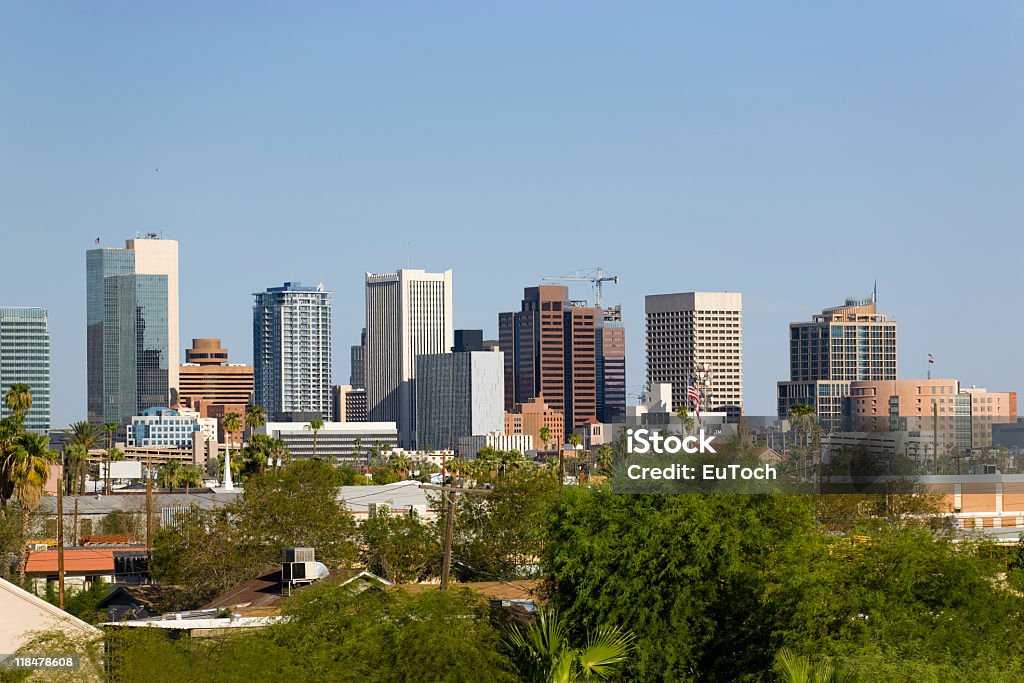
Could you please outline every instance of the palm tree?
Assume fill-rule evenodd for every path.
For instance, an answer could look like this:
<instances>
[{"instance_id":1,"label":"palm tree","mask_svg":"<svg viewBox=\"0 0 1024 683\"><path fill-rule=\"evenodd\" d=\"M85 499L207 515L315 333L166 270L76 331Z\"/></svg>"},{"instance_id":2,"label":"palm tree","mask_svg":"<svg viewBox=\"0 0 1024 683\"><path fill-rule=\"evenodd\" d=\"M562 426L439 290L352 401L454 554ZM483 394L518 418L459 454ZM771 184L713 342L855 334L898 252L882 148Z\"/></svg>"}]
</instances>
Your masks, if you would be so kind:
<instances>
[{"instance_id":1,"label":"palm tree","mask_svg":"<svg viewBox=\"0 0 1024 683\"><path fill-rule=\"evenodd\" d=\"M610 472L614 457L614 449L608 444L603 444L598 448L596 458L596 463L600 471L605 474L609 474Z\"/></svg>"},{"instance_id":2,"label":"palm tree","mask_svg":"<svg viewBox=\"0 0 1024 683\"><path fill-rule=\"evenodd\" d=\"M225 470L225 480L230 472L230 448L234 435L243 427L243 416L236 412L227 412L222 419L222 427L225 433Z\"/></svg>"},{"instance_id":3,"label":"palm tree","mask_svg":"<svg viewBox=\"0 0 1024 683\"><path fill-rule=\"evenodd\" d=\"M582 437L578 432L574 431L568 436L568 442L576 453L577 460L579 460L579 455L578 451L580 450L582 442ZM564 481L564 459L562 449L559 449L559 461L560 475Z\"/></svg>"},{"instance_id":4,"label":"palm tree","mask_svg":"<svg viewBox=\"0 0 1024 683\"><path fill-rule=\"evenodd\" d=\"M814 424L815 411L813 407L804 403L798 403L791 406L789 410L789 415L793 424L795 432L803 432L805 439L805 446L810 447L810 434ZM815 460L814 455L812 452L812 466Z\"/></svg>"},{"instance_id":5,"label":"palm tree","mask_svg":"<svg viewBox=\"0 0 1024 683\"><path fill-rule=\"evenodd\" d=\"M323 420L319 419L313 419L308 423L307 428L311 430L313 434L313 459L317 459L317 435L319 430L323 428L324 424Z\"/></svg>"},{"instance_id":6,"label":"palm tree","mask_svg":"<svg viewBox=\"0 0 1024 683\"><path fill-rule=\"evenodd\" d=\"M814 408L807 404L803 403L796 403L789 408L789 415L794 425L794 429L804 432L805 436L808 434L815 412Z\"/></svg>"},{"instance_id":7,"label":"palm tree","mask_svg":"<svg viewBox=\"0 0 1024 683\"><path fill-rule=\"evenodd\" d=\"M67 443L80 447L82 452L78 459L76 476L78 485L78 493L83 496L85 492L85 475L90 450L94 448L99 437L99 433L96 427L87 421L79 421L71 425L65 432L70 437Z\"/></svg>"},{"instance_id":8,"label":"palm tree","mask_svg":"<svg viewBox=\"0 0 1024 683\"><path fill-rule=\"evenodd\" d=\"M5 394L5 403L8 408L20 422L31 407L33 403L33 398L28 384L22 383L13 383Z\"/></svg>"},{"instance_id":9,"label":"palm tree","mask_svg":"<svg viewBox=\"0 0 1024 683\"><path fill-rule=\"evenodd\" d=\"M410 458L404 451L394 456L393 461L393 465L397 471L403 475L403 479L408 477L409 470L411 469L412 463Z\"/></svg>"},{"instance_id":10,"label":"palm tree","mask_svg":"<svg viewBox=\"0 0 1024 683\"><path fill-rule=\"evenodd\" d=\"M245 417L245 425L251 432L257 428L261 427L267 423L267 416L263 407L258 405L254 405L246 408Z\"/></svg>"},{"instance_id":11,"label":"palm tree","mask_svg":"<svg viewBox=\"0 0 1024 683\"><path fill-rule=\"evenodd\" d=\"M270 439L270 450L269 452L273 462L275 471L279 469L290 456L286 443L281 439Z\"/></svg>"},{"instance_id":12,"label":"palm tree","mask_svg":"<svg viewBox=\"0 0 1024 683\"><path fill-rule=\"evenodd\" d=\"M521 657L519 664L520 673L525 680L549 683L564 683L589 679L607 680L617 675L619 666L631 658L634 636L615 627L602 627L590 635L585 648L573 648L568 641L568 624L558 612L542 608L537 622L523 632L515 625L506 633L506 644Z\"/></svg>"},{"instance_id":13,"label":"palm tree","mask_svg":"<svg viewBox=\"0 0 1024 683\"><path fill-rule=\"evenodd\" d=\"M113 439L120 425L112 422L105 422L100 427L106 432L108 439L106 463L105 491L108 495L111 493L110 470L111 454L113 450Z\"/></svg>"},{"instance_id":14,"label":"palm tree","mask_svg":"<svg viewBox=\"0 0 1024 683\"><path fill-rule=\"evenodd\" d=\"M683 431L684 436L688 434L694 428L694 422L693 418L689 416L689 411L685 405L681 405L675 409L675 414L680 421Z\"/></svg>"},{"instance_id":15,"label":"palm tree","mask_svg":"<svg viewBox=\"0 0 1024 683\"><path fill-rule=\"evenodd\" d=\"M186 495L189 491L192 486L198 486L202 484L202 478L201 474L197 468L193 466L184 466L179 469L178 474L178 485L184 487Z\"/></svg>"},{"instance_id":16,"label":"palm tree","mask_svg":"<svg viewBox=\"0 0 1024 683\"><path fill-rule=\"evenodd\" d=\"M549 450L549 444L552 436L550 428L546 426L542 426L540 429L538 434L541 441L543 442L545 451Z\"/></svg>"},{"instance_id":17,"label":"palm tree","mask_svg":"<svg viewBox=\"0 0 1024 683\"><path fill-rule=\"evenodd\" d=\"M177 461L172 460L165 463L160 472L161 485L167 487L170 493L174 493L174 488L180 476L180 472L182 468L181 464Z\"/></svg>"},{"instance_id":18,"label":"palm tree","mask_svg":"<svg viewBox=\"0 0 1024 683\"><path fill-rule=\"evenodd\" d=\"M83 447L74 443L70 443L65 446L64 453L64 461L62 471L64 479L63 483L65 495L77 495L78 487L78 474L81 468L81 462L87 458L87 454Z\"/></svg>"},{"instance_id":19,"label":"palm tree","mask_svg":"<svg viewBox=\"0 0 1024 683\"><path fill-rule=\"evenodd\" d=\"M19 565L19 580L23 582L29 552L28 537L30 513L38 506L42 491L50 472L50 465L56 463L56 455L49 447L49 437L31 433L22 433L15 438L14 447L4 459L3 469L13 485L14 494L22 511L22 534L23 544L21 561Z\"/></svg>"},{"instance_id":20,"label":"palm tree","mask_svg":"<svg viewBox=\"0 0 1024 683\"><path fill-rule=\"evenodd\" d=\"M784 648L778 652L775 658L775 669L784 683L844 683L855 680L850 672L839 670L829 658L823 658L815 662L811 661L809 657L796 655Z\"/></svg>"},{"instance_id":21,"label":"palm tree","mask_svg":"<svg viewBox=\"0 0 1024 683\"><path fill-rule=\"evenodd\" d=\"M6 457L13 449L15 440L21 432L19 421L14 417L0 418L0 505L6 505L6 501L11 498L14 492L11 480L3 466Z\"/></svg>"}]
</instances>

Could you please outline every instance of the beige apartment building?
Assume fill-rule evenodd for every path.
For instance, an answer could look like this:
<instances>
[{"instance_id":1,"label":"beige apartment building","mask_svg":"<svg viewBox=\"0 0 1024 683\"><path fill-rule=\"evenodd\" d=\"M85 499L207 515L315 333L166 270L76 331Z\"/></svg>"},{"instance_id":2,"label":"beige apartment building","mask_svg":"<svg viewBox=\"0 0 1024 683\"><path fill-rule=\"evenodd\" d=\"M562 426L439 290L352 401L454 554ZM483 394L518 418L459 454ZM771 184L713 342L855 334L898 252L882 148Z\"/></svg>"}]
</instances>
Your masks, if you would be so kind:
<instances>
[{"instance_id":1,"label":"beige apartment building","mask_svg":"<svg viewBox=\"0 0 1024 683\"><path fill-rule=\"evenodd\" d=\"M649 295L645 296L647 381L651 385L666 383L672 384L673 410L687 402L687 388L691 381L699 387L703 395L701 411L723 411L734 417L742 413L743 397L742 347L742 294L735 292L689 292L671 294Z\"/></svg>"},{"instance_id":2,"label":"beige apartment building","mask_svg":"<svg viewBox=\"0 0 1024 683\"><path fill-rule=\"evenodd\" d=\"M959 381L954 379L855 381L850 384L849 412L851 429L855 431L901 431L934 433L938 442L947 448L955 446L965 449L989 447L992 443L992 424L1015 422L1017 413L1016 392L991 392L978 387L962 388Z\"/></svg>"}]
</instances>

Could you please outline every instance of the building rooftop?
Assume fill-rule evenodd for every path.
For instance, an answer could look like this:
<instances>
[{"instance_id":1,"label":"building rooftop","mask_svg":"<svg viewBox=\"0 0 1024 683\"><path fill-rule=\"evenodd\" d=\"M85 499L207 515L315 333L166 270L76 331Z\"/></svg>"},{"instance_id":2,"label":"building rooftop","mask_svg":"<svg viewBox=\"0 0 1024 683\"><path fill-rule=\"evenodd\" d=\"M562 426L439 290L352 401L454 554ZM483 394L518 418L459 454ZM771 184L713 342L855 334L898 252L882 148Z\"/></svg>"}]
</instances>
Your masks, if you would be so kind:
<instances>
[{"instance_id":1,"label":"building rooftop","mask_svg":"<svg viewBox=\"0 0 1024 683\"><path fill-rule=\"evenodd\" d=\"M145 547L139 546L131 547L110 547L66 548L64 552L64 568L66 573L77 574L112 574L114 570L114 552L136 551L145 552ZM26 573L33 574L49 574L58 572L58 550L38 550L30 552L26 566Z\"/></svg>"}]
</instances>

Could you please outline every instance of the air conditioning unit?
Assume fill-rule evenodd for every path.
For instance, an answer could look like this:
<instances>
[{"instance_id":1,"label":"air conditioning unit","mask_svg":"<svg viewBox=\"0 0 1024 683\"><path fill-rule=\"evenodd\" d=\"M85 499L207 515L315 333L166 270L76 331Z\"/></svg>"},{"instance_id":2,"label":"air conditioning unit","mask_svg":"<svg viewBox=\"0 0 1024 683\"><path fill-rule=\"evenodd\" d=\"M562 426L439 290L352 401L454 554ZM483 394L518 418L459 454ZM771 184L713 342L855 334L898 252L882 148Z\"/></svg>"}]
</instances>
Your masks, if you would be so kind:
<instances>
[{"instance_id":1,"label":"air conditioning unit","mask_svg":"<svg viewBox=\"0 0 1024 683\"><path fill-rule=\"evenodd\" d=\"M315 556L314 549L310 547L294 547L285 549L284 554L284 564L290 563L315 562Z\"/></svg>"},{"instance_id":2,"label":"air conditioning unit","mask_svg":"<svg viewBox=\"0 0 1024 683\"><path fill-rule=\"evenodd\" d=\"M285 562L282 568L282 580L286 582L294 582L313 581L317 579L317 566L315 561L306 561L302 562Z\"/></svg>"}]
</instances>

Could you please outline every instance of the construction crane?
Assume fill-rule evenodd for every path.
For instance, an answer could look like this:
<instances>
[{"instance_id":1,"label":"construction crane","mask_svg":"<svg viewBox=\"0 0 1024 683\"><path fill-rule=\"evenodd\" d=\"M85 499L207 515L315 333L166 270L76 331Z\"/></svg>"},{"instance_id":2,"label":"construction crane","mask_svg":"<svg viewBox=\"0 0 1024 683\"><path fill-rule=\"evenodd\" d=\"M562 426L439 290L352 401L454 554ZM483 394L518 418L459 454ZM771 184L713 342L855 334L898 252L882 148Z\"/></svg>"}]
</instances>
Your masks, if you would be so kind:
<instances>
[{"instance_id":1,"label":"construction crane","mask_svg":"<svg viewBox=\"0 0 1024 683\"><path fill-rule=\"evenodd\" d=\"M541 279L545 281L566 282L592 282L595 293L595 306L600 309L602 305L602 283L609 282L615 284L619 284L619 276L605 276L603 268L599 266L594 269L582 271L578 270L571 274L563 276L551 277L544 277Z\"/></svg>"}]
</instances>

